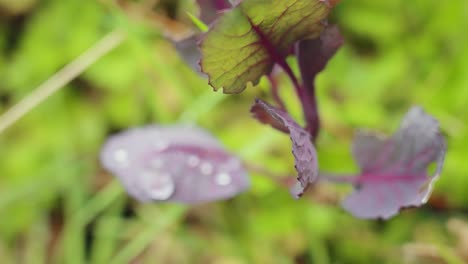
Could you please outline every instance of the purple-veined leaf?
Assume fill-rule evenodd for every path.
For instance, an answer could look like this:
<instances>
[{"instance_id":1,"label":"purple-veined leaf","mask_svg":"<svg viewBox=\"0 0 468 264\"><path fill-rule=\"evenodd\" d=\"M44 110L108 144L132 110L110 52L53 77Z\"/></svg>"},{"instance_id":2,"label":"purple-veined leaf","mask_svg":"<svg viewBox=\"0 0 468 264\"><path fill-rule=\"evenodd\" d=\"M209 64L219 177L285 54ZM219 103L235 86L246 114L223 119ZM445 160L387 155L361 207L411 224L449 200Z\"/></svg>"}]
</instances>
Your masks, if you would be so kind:
<instances>
[{"instance_id":1,"label":"purple-veined leaf","mask_svg":"<svg viewBox=\"0 0 468 264\"><path fill-rule=\"evenodd\" d=\"M167 126L153 126L132 129L110 137L101 152L101 161L104 167L115 175L122 183L129 194L133 197L143 202L156 201L171 201L191 204L229 198L234 196L249 187L249 179L247 173L239 159L226 151L216 139L206 132L196 127L179 125Z\"/></svg>"},{"instance_id":2,"label":"purple-veined leaf","mask_svg":"<svg viewBox=\"0 0 468 264\"><path fill-rule=\"evenodd\" d=\"M439 123L434 118L427 114L420 107L413 107L406 115L399 130L392 137L388 138L369 133L359 133L356 137L353 147L353 154L361 169L361 174L357 179L357 189L343 201L343 207L354 215L361 218L380 218L387 219L398 213L401 208L413 206L420 206L427 202L435 180L439 177L445 157L446 147L445 141L439 130ZM428 173L428 165L436 164L435 172Z\"/></svg>"},{"instance_id":3,"label":"purple-veined leaf","mask_svg":"<svg viewBox=\"0 0 468 264\"><path fill-rule=\"evenodd\" d=\"M210 84L215 90L222 88L224 93L241 93L249 83L257 84L262 76L270 73L274 64L286 64L285 57L294 43L300 40L319 36L325 24L323 21L328 15L331 5L328 1L320 0L243 0L229 11L224 13L212 26L205 36L200 44L202 55L201 65L202 71L208 75Z\"/></svg>"},{"instance_id":4,"label":"purple-veined leaf","mask_svg":"<svg viewBox=\"0 0 468 264\"><path fill-rule=\"evenodd\" d=\"M318 135L320 124L318 110L315 93L315 80L318 74L324 69L326 65L343 43L343 39L337 27L335 26L327 26L321 33L320 37L313 39L301 40L298 45L298 55L297 55L303 83L304 95L307 98L303 98L306 102L304 112L305 118L308 125L307 129L315 139Z\"/></svg>"},{"instance_id":5,"label":"purple-veined leaf","mask_svg":"<svg viewBox=\"0 0 468 264\"><path fill-rule=\"evenodd\" d=\"M318 163L316 151L311 139L310 134L297 124L288 114L281 110L276 108L261 100L257 99L251 110L253 116L263 123L269 124L273 127L284 132L289 133L292 144L292 152L295 158L295 167L298 173L297 182L290 190L292 195L296 198L300 197L308 186L316 181L318 176Z\"/></svg>"}]
</instances>

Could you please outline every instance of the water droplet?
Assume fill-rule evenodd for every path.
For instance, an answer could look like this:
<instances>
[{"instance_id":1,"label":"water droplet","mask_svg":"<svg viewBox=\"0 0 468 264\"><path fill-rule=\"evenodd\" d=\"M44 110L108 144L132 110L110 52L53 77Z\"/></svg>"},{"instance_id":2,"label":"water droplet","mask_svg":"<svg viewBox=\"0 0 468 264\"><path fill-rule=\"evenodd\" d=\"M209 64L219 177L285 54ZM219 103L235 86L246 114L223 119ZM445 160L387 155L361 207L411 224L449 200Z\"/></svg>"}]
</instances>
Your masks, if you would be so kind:
<instances>
[{"instance_id":1,"label":"water droplet","mask_svg":"<svg viewBox=\"0 0 468 264\"><path fill-rule=\"evenodd\" d=\"M221 186L225 186L229 185L232 181L232 180L231 176L227 173L226 172L222 172L218 174L217 173L215 180L216 184L220 185Z\"/></svg>"},{"instance_id":2,"label":"water droplet","mask_svg":"<svg viewBox=\"0 0 468 264\"><path fill-rule=\"evenodd\" d=\"M116 161L122 166L128 166L129 162L128 158L128 154L126 150L124 149L117 149L114 153L114 157L115 161Z\"/></svg>"},{"instance_id":3,"label":"water droplet","mask_svg":"<svg viewBox=\"0 0 468 264\"><path fill-rule=\"evenodd\" d=\"M200 167L200 171L204 174L207 175L211 174L213 171L213 165L207 162L203 162Z\"/></svg>"},{"instance_id":4,"label":"water droplet","mask_svg":"<svg viewBox=\"0 0 468 264\"><path fill-rule=\"evenodd\" d=\"M189 166L191 167L195 167L199 165L200 161L200 160L197 156L193 155L192 155L190 156L189 156L187 161Z\"/></svg>"},{"instance_id":5,"label":"water droplet","mask_svg":"<svg viewBox=\"0 0 468 264\"><path fill-rule=\"evenodd\" d=\"M175 185L172 178L170 174L166 173L158 174L152 172L146 171L142 173L143 183L142 181L143 187L146 190L149 197L154 200L159 200L161 201L169 199L175 191Z\"/></svg>"}]
</instances>

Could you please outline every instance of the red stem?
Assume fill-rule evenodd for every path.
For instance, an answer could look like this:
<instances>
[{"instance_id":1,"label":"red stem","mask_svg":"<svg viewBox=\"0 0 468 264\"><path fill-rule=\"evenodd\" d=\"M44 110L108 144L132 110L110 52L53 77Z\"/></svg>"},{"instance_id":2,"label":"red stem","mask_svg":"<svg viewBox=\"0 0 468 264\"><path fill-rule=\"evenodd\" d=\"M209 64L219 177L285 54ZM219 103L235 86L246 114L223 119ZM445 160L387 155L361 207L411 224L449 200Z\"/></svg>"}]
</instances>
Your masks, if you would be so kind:
<instances>
[{"instance_id":1,"label":"red stem","mask_svg":"<svg viewBox=\"0 0 468 264\"><path fill-rule=\"evenodd\" d=\"M315 92L315 88L310 92L303 87L299 82L292 70L283 57L281 61L276 62L281 66L288 76L293 84L297 95L301 103L305 120L306 120L306 129L311 135L314 142L318 135L319 127L319 121L316 101Z\"/></svg>"},{"instance_id":2,"label":"red stem","mask_svg":"<svg viewBox=\"0 0 468 264\"><path fill-rule=\"evenodd\" d=\"M335 183L354 184L358 184L359 182L359 177L355 175L347 175L349 174L343 175L333 174L321 172L319 174L319 180L331 182Z\"/></svg>"},{"instance_id":3,"label":"red stem","mask_svg":"<svg viewBox=\"0 0 468 264\"><path fill-rule=\"evenodd\" d=\"M308 88L310 89L303 89L304 91L305 96L304 97L307 102L307 108L304 109L304 115L307 122L307 126L306 129L311 135L314 141L315 141L319 133L320 125L320 121L318 113L318 109L315 89L315 85L312 86Z\"/></svg>"},{"instance_id":4,"label":"red stem","mask_svg":"<svg viewBox=\"0 0 468 264\"><path fill-rule=\"evenodd\" d=\"M227 9L231 7L227 0L215 0L214 3L215 8L218 10L222 10Z\"/></svg>"},{"instance_id":5,"label":"red stem","mask_svg":"<svg viewBox=\"0 0 468 264\"><path fill-rule=\"evenodd\" d=\"M289 187L288 179L292 179L289 177L284 175L278 174L264 167L250 162L245 161L243 162L245 167L249 171L265 177L269 179L280 186L287 187Z\"/></svg>"}]
</instances>

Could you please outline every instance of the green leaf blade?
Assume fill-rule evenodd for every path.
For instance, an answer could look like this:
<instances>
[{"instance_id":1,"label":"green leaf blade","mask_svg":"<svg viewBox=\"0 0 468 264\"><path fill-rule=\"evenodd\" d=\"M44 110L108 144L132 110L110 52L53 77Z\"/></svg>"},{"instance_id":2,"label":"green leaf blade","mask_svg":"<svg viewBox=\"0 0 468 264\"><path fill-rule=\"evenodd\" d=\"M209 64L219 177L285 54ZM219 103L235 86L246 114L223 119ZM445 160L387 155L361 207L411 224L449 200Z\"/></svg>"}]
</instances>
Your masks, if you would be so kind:
<instances>
[{"instance_id":1,"label":"green leaf blade","mask_svg":"<svg viewBox=\"0 0 468 264\"><path fill-rule=\"evenodd\" d=\"M271 72L273 65L280 60L284 59L291 45L300 40L318 36L323 29L324 25L323 21L328 15L331 6L326 1L314 0L245 0L239 5L223 15L206 34L200 46L202 54L201 66L203 72L209 76L210 85L216 90L222 88L224 93L241 93L249 83L256 85L262 76Z\"/></svg>"},{"instance_id":2,"label":"green leaf blade","mask_svg":"<svg viewBox=\"0 0 468 264\"><path fill-rule=\"evenodd\" d=\"M260 39L251 26L247 18L244 14L241 9L234 9L220 18L217 24L206 35L201 46L202 54L203 58L201 62L202 71L209 75L210 85L216 90L223 87L224 93L241 93L245 88L246 80L257 80L267 71L271 70L273 63L268 57L267 51L258 46Z\"/></svg>"}]
</instances>

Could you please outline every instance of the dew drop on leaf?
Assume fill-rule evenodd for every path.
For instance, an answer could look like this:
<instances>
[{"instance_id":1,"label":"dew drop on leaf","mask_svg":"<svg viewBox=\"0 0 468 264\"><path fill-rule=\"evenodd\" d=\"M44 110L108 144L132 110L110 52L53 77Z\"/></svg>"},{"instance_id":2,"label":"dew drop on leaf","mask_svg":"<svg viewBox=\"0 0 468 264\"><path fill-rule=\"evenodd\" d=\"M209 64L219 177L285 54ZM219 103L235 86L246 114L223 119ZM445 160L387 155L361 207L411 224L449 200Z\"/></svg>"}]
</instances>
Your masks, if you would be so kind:
<instances>
[{"instance_id":1,"label":"dew drop on leaf","mask_svg":"<svg viewBox=\"0 0 468 264\"><path fill-rule=\"evenodd\" d=\"M175 186L170 174L166 173L158 173L151 171L143 171L140 176L142 180L150 198L159 201L163 201L169 199L175 190Z\"/></svg>"},{"instance_id":2,"label":"dew drop on leaf","mask_svg":"<svg viewBox=\"0 0 468 264\"><path fill-rule=\"evenodd\" d=\"M217 174L215 179L217 184L222 186L226 186L230 184L231 182L231 177L228 173L222 172L218 174Z\"/></svg>"},{"instance_id":3,"label":"dew drop on leaf","mask_svg":"<svg viewBox=\"0 0 468 264\"><path fill-rule=\"evenodd\" d=\"M129 161L128 160L128 153L123 149L117 149L114 153L114 157L115 161L119 163L122 166L128 166Z\"/></svg>"},{"instance_id":4,"label":"dew drop on leaf","mask_svg":"<svg viewBox=\"0 0 468 264\"><path fill-rule=\"evenodd\" d=\"M197 156L193 155L190 155L188 158L187 162L190 167L196 167L200 164L200 160Z\"/></svg>"},{"instance_id":5,"label":"dew drop on leaf","mask_svg":"<svg viewBox=\"0 0 468 264\"><path fill-rule=\"evenodd\" d=\"M213 165L207 162L203 162L200 166L200 170L202 174L207 175L209 175L213 173Z\"/></svg>"}]
</instances>

